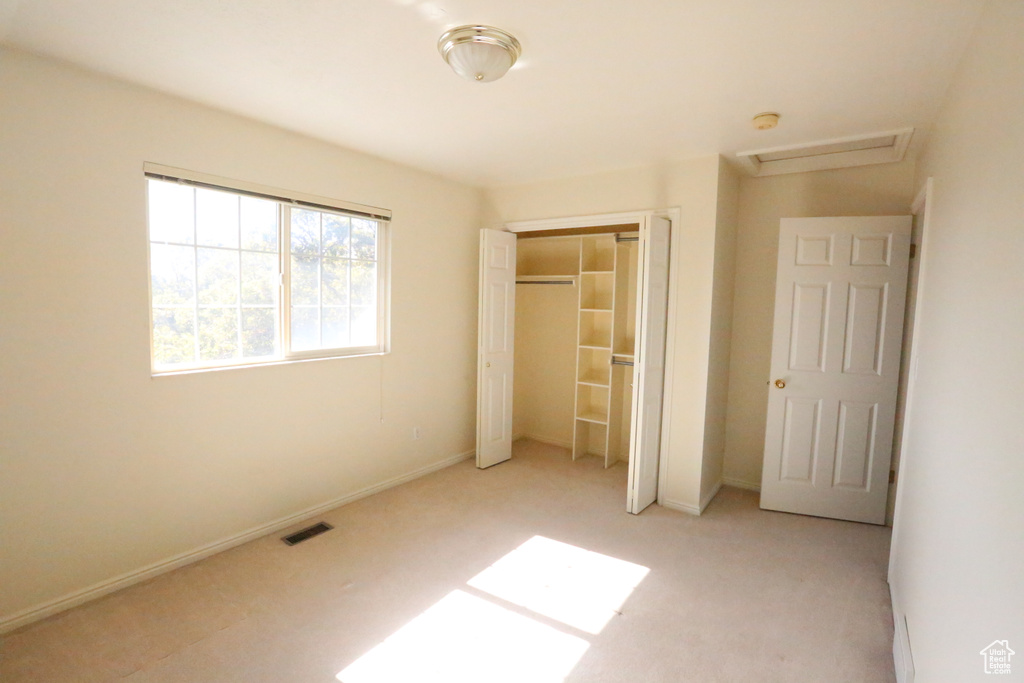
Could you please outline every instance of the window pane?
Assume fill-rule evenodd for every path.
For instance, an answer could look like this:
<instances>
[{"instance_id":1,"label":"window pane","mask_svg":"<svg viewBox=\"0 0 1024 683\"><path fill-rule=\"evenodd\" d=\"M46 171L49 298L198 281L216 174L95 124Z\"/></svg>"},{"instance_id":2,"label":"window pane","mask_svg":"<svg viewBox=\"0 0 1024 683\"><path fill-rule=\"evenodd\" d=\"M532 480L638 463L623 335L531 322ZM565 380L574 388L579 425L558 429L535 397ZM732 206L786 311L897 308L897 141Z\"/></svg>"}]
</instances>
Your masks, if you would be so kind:
<instances>
[{"instance_id":1,"label":"window pane","mask_svg":"<svg viewBox=\"0 0 1024 683\"><path fill-rule=\"evenodd\" d=\"M239 196L225 192L202 189L196 189L196 234L197 243L202 245L238 248L239 244Z\"/></svg>"},{"instance_id":2,"label":"window pane","mask_svg":"<svg viewBox=\"0 0 1024 683\"><path fill-rule=\"evenodd\" d=\"M319 337L319 312L317 307L292 307L291 312L291 346L294 351L310 350L320 348Z\"/></svg>"},{"instance_id":3,"label":"window pane","mask_svg":"<svg viewBox=\"0 0 1024 683\"><path fill-rule=\"evenodd\" d=\"M323 348L339 348L349 346L349 307L331 307L323 309Z\"/></svg>"},{"instance_id":4,"label":"window pane","mask_svg":"<svg viewBox=\"0 0 1024 683\"><path fill-rule=\"evenodd\" d=\"M323 305L348 305L349 285L348 277L349 267L349 260L322 259Z\"/></svg>"},{"instance_id":5,"label":"window pane","mask_svg":"<svg viewBox=\"0 0 1024 683\"><path fill-rule=\"evenodd\" d=\"M194 244L194 188L164 181L149 179L148 184L148 197L150 240L158 242L169 242L183 244Z\"/></svg>"},{"instance_id":6,"label":"window pane","mask_svg":"<svg viewBox=\"0 0 1024 683\"><path fill-rule=\"evenodd\" d=\"M377 272L375 263L360 261L351 261L351 302L352 306L360 305L375 306L376 299Z\"/></svg>"},{"instance_id":7,"label":"window pane","mask_svg":"<svg viewBox=\"0 0 1024 683\"><path fill-rule=\"evenodd\" d=\"M320 212L299 209L291 209L291 253L298 255L320 255Z\"/></svg>"},{"instance_id":8,"label":"window pane","mask_svg":"<svg viewBox=\"0 0 1024 683\"><path fill-rule=\"evenodd\" d=\"M276 310L272 308L247 308L242 310L242 325L243 357L248 358L277 355L277 347Z\"/></svg>"},{"instance_id":9,"label":"window pane","mask_svg":"<svg viewBox=\"0 0 1024 683\"><path fill-rule=\"evenodd\" d=\"M353 306L352 311L352 317L351 342L352 346L372 346L377 344L377 312L375 307L359 307Z\"/></svg>"},{"instance_id":10,"label":"window pane","mask_svg":"<svg viewBox=\"0 0 1024 683\"><path fill-rule=\"evenodd\" d=\"M194 310L190 308L163 308L153 307L153 343L154 365L159 368L184 363L189 363L195 360L195 343Z\"/></svg>"},{"instance_id":11,"label":"window pane","mask_svg":"<svg viewBox=\"0 0 1024 683\"><path fill-rule=\"evenodd\" d=\"M291 301L293 306L302 305L319 305L319 257L296 257L292 256L291 263L290 285L291 291Z\"/></svg>"},{"instance_id":12,"label":"window pane","mask_svg":"<svg viewBox=\"0 0 1024 683\"><path fill-rule=\"evenodd\" d=\"M238 308L214 308L200 309L198 315L200 357L203 361L232 359L238 356Z\"/></svg>"},{"instance_id":13,"label":"window pane","mask_svg":"<svg viewBox=\"0 0 1024 683\"><path fill-rule=\"evenodd\" d=\"M238 300L239 281L238 266L238 251L199 248L197 252L197 266L198 300L200 304L211 304L222 305L237 304Z\"/></svg>"},{"instance_id":14,"label":"window pane","mask_svg":"<svg viewBox=\"0 0 1024 683\"><path fill-rule=\"evenodd\" d=\"M192 304L195 293L194 279L195 275L195 251L193 247L151 244L152 301L154 306Z\"/></svg>"},{"instance_id":15,"label":"window pane","mask_svg":"<svg viewBox=\"0 0 1024 683\"><path fill-rule=\"evenodd\" d=\"M241 252L241 267L242 301L243 305L275 305L278 287L278 259L276 254Z\"/></svg>"},{"instance_id":16,"label":"window pane","mask_svg":"<svg viewBox=\"0 0 1024 683\"><path fill-rule=\"evenodd\" d=\"M269 252L276 252L278 248L278 202L243 196L240 200L241 232L241 247L245 249Z\"/></svg>"},{"instance_id":17,"label":"window pane","mask_svg":"<svg viewBox=\"0 0 1024 683\"><path fill-rule=\"evenodd\" d=\"M378 224L374 221L353 218L351 221L352 225L351 232L351 254L352 258L375 260L377 256L376 241Z\"/></svg>"},{"instance_id":18,"label":"window pane","mask_svg":"<svg viewBox=\"0 0 1024 683\"><path fill-rule=\"evenodd\" d=\"M323 213L323 255L331 257L349 257L349 229L350 221L349 217Z\"/></svg>"}]
</instances>

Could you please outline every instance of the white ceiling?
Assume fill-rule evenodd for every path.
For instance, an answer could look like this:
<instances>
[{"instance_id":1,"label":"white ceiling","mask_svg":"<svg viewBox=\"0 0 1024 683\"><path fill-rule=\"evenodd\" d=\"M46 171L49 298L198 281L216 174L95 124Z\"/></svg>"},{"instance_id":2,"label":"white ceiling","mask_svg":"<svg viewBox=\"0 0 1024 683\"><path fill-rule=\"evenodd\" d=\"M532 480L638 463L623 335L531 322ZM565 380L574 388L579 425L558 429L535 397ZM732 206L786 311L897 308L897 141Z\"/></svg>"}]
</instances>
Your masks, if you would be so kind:
<instances>
[{"instance_id":1,"label":"white ceiling","mask_svg":"<svg viewBox=\"0 0 1024 683\"><path fill-rule=\"evenodd\" d=\"M927 130L984 2L979 0L0 0L0 41L462 181L483 186L509 184L667 162L683 158L800 143L911 126ZM494 25L516 34L523 46L522 62L500 81L481 85L457 78L437 54L436 41L445 29L470 22ZM749 119L766 109L783 114L779 128L755 132Z\"/></svg>"}]
</instances>

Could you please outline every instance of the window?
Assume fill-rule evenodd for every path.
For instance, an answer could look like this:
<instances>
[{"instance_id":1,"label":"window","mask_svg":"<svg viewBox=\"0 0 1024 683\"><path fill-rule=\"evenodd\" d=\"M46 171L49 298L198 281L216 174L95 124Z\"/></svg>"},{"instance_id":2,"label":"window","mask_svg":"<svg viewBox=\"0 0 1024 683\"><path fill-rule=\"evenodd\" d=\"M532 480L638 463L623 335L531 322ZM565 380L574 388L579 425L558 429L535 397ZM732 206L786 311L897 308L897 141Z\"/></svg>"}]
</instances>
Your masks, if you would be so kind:
<instances>
[{"instance_id":1,"label":"window","mask_svg":"<svg viewBox=\"0 0 1024 683\"><path fill-rule=\"evenodd\" d=\"M152 360L154 373L279 361L386 352L387 340L387 211L289 193L147 164L150 253L152 331Z\"/></svg>"}]
</instances>

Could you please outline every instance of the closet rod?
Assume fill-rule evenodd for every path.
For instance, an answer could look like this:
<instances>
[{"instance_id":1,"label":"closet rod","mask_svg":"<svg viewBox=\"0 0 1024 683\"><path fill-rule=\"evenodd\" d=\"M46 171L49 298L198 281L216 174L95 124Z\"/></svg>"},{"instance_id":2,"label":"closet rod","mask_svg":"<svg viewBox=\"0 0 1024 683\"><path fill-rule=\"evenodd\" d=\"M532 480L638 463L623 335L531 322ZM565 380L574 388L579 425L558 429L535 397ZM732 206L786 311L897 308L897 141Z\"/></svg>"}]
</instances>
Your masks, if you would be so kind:
<instances>
[{"instance_id":1,"label":"closet rod","mask_svg":"<svg viewBox=\"0 0 1024 683\"><path fill-rule=\"evenodd\" d=\"M626 361L613 358L611 362L612 365L634 366L634 361Z\"/></svg>"},{"instance_id":2,"label":"closet rod","mask_svg":"<svg viewBox=\"0 0 1024 683\"><path fill-rule=\"evenodd\" d=\"M623 237L619 234L616 234L616 242L639 242L639 236L629 237Z\"/></svg>"}]
</instances>

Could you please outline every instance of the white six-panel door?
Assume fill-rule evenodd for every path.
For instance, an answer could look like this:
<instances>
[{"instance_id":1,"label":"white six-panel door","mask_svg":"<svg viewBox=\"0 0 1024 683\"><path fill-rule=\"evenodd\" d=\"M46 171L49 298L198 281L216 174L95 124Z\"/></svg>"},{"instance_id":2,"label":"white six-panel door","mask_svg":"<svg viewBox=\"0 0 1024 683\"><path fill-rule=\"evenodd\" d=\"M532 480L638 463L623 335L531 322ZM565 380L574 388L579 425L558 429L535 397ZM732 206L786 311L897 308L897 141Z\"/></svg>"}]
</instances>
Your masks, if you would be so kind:
<instances>
[{"instance_id":1,"label":"white six-panel door","mask_svg":"<svg viewBox=\"0 0 1024 683\"><path fill-rule=\"evenodd\" d=\"M761 500L761 508L879 524L884 524L899 366L911 226L910 216L782 219L780 234L771 369Z\"/></svg>"},{"instance_id":2,"label":"white six-panel door","mask_svg":"<svg viewBox=\"0 0 1024 683\"><path fill-rule=\"evenodd\" d=\"M481 230L480 261L478 360L477 441L476 455L478 467L483 468L511 459L516 256L516 234L494 230Z\"/></svg>"}]
</instances>

